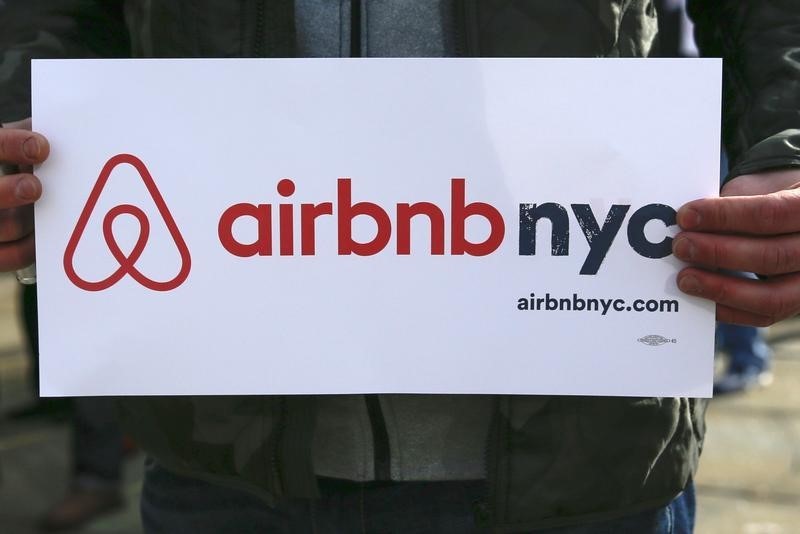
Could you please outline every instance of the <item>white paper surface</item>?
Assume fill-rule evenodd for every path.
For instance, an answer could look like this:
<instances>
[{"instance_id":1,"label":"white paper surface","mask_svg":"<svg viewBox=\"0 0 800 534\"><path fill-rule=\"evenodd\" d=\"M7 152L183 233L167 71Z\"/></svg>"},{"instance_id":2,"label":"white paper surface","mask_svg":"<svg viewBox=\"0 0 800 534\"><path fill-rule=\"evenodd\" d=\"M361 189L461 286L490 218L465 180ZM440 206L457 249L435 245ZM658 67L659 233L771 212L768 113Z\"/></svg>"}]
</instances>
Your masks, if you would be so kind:
<instances>
[{"instance_id":1,"label":"white paper surface","mask_svg":"<svg viewBox=\"0 0 800 534\"><path fill-rule=\"evenodd\" d=\"M51 140L52 155L37 171L45 187L36 214L42 395L306 394L313 393L480 393L651 396L709 396L712 385L714 306L678 292L674 279L682 264L673 257L643 258L629 244L627 231L633 212L650 203L677 208L689 200L718 193L720 66L719 60L471 59L297 60L38 60L33 63L33 126ZM372 256L339 255L337 236L337 182L349 177L353 202L373 202L391 218L391 238L384 250ZM464 178L466 203L488 203L502 215L506 231L501 246L486 256L452 255L452 178ZM272 255L237 257L224 248L218 233L221 214L234 204L272 205ZM538 220L535 255L520 255L520 204L560 203L569 219L569 255L551 256L551 225L547 219ZM596 274L579 274L590 249L571 205L588 204L601 227L613 204L631 206ZM397 203L432 202L444 215L444 255L431 255L431 224L424 215L411 219L411 255L397 255ZM518 310L532 292L536 299L586 299L623 299L622 311ZM332 202L332 214L315 219L315 255L302 255L300 205ZM105 164L116 162L71 254L68 245ZM293 205L294 255L280 255L280 203ZM133 161L140 161L149 173L186 247L179 246ZM245 216L233 224L233 236L244 244L256 241L258 222ZM364 243L376 236L376 223L361 215L352 222L353 238ZM489 235L489 223L476 215L466 220L466 238L478 243ZM677 231L655 220L645 227L647 240L656 243ZM628 311L639 301L675 302L679 311ZM130 258L141 232L137 217L148 220L149 236L136 262ZM120 248L115 259L104 236L103 221L110 210L112 242ZM296 186L286 199L275 188L286 177ZM121 269L116 279L98 291L96 284ZM128 263L155 285L137 282ZM175 279L174 288L163 292L158 285Z\"/></svg>"}]
</instances>

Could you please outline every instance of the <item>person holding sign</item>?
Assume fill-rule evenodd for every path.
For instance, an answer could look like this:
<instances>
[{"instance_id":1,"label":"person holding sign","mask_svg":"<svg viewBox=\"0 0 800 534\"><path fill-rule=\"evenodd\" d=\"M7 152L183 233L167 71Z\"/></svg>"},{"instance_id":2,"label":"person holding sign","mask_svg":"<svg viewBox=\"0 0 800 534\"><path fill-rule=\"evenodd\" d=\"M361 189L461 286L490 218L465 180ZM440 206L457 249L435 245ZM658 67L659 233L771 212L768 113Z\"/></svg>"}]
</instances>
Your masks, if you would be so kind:
<instances>
[{"instance_id":1,"label":"person holding sign","mask_svg":"<svg viewBox=\"0 0 800 534\"><path fill-rule=\"evenodd\" d=\"M299 531L316 527L329 531L471 532L490 527L508 533L555 528L554 532L691 532L694 510L692 479L702 444L704 402L695 399L502 396L346 395L338 396L130 398L119 401L123 417L151 456L141 502L146 532ZM656 15L651 0L601 2L588 9L583 2L478 2L471 0L372 2L367 1L277 0L249 3L92 2L67 0L34 6L26 24L40 31L10 44L0 68L0 116L9 120L26 116L27 63L14 57L334 56L531 56L648 57L656 38ZM697 0L690 6L704 54L725 56L725 142L734 166L719 198L698 199L681 207L676 216L682 231L673 242L673 255L691 264L676 274L681 291L716 302L720 321L764 326L798 314L800 307L800 67L793 59L800 51L800 5L779 0L750 3ZM0 202L5 214L0 223L0 269L13 270L33 262L32 204L42 195L42 184L28 171L0 180ZM0 129L0 161L32 166L48 158L48 140L17 123ZM720 274L717 269L756 272L766 277L752 281Z\"/></svg>"}]
</instances>

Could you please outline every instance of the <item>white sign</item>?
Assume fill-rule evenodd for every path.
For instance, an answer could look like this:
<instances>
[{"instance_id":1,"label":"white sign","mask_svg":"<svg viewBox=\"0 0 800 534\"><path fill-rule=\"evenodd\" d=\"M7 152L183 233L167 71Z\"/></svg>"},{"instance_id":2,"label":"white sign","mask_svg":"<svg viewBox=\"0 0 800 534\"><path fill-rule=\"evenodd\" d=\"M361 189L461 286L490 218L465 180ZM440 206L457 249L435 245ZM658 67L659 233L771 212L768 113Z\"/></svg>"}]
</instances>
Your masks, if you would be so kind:
<instances>
[{"instance_id":1,"label":"white sign","mask_svg":"<svg viewBox=\"0 0 800 534\"><path fill-rule=\"evenodd\" d=\"M44 60L33 62L33 126L51 140L52 156L37 170L46 191L36 210L42 394L47 395L454 393L709 396L712 385L714 306L680 293L674 280L682 264L669 254L675 212L685 201L718 193L720 62L716 60L476 59L296 60Z\"/></svg>"}]
</instances>

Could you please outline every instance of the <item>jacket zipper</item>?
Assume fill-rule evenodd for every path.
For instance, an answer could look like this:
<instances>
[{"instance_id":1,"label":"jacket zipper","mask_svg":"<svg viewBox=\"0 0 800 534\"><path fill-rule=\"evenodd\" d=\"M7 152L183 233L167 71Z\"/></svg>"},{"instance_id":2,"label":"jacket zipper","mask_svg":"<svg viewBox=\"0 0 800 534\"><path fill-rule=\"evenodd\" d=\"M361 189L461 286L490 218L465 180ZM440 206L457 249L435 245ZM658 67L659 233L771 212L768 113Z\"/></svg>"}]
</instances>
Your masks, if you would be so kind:
<instances>
[{"instance_id":1,"label":"jacket zipper","mask_svg":"<svg viewBox=\"0 0 800 534\"><path fill-rule=\"evenodd\" d=\"M453 5L454 25L454 55L457 57L466 57L466 52L465 21L466 20L464 4L462 0L456 0Z\"/></svg>"},{"instance_id":2,"label":"jacket zipper","mask_svg":"<svg viewBox=\"0 0 800 534\"><path fill-rule=\"evenodd\" d=\"M364 395L370 424L373 444L374 477L376 481L391 481L391 453L388 432L380 401L380 396L375 394ZM362 0L351 0L350 5L350 57L362 57Z\"/></svg>"},{"instance_id":3,"label":"jacket zipper","mask_svg":"<svg viewBox=\"0 0 800 534\"><path fill-rule=\"evenodd\" d=\"M265 37L265 24L266 0L258 0L256 6L253 53L254 57L264 57L265 53L264 45Z\"/></svg>"},{"instance_id":4,"label":"jacket zipper","mask_svg":"<svg viewBox=\"0 0 800 534\"><path fill-rule=\"evenodd\" d=\"M361 0L351 0L350 5L350 13L351 17L350 30L350 57L362 57L361 48L361 23L362 19L361 8Z\"/></svg>"},{"instance_id":5,"label":"jacket zipper","mask_svg":"<svg viewBox=\"0 0 800 534\"><path fill-rule=\"evenodd\" d=\"M455 5L455 15L456 19L455 30L455 52L457 56L474 57L480 56L479 49L479 43L477 23L478 9L478 0L456 0Z\"/></svg>"},{"instance_id":6,"label":"jacket zipper","mask_svg":"<svg viewBox=\"0 0 800 534\"><path fill-rule=\"evenodd\" d=\"M501 441L508 438L503 433L500 405L503 397L493 396L493 414L484 449L484 472L486 476L486 485L485 500L473 503L473 512L476 525L482 528L490 528L497 510L498 495L497 494L499 485L497 479L499 471L498 460L498 449ZM479 51L477 29L477 0L455 0L455 55L462 57L476 57L480 55Z\"/></svg>"},{"instance_id":7,"label":"jacket zipper","mask_svg":"<svg viewBox=\"0 0 800 534\"><path fill-rule=\"evenodd\" d=\"M374 477L376 481L391 481L391 454L387 428L380 402L380 396L376 394L364 395L371 428L373 445L374 473Z\"/></svg>"},{"instance_id":8,"label":"jacket zipper","mask_svg":"<svg viewBox=\"0 0 800 534\"><path fill-rule=\"evenodd\" d=\"M500 405L505 397L495 395L492 402L493 406L493 411L484 452L484 471L486 475L486 499L475 503L473 511L476 522L479 526L487 528L492 524L497 511L498 493L499 484L497 478L500 472L500 467L498 463L498 450L501 444L508 438L504 431Z\"/></svg>"},{"instance_id":9,"label":"jacket zipper","mask_svg":"<svg viewBox=\"0 0 800 534\"><path fill-rule=\"evenodd\" d=\"M287 411L285 396L279 399L278 416L278 420L275 426L272 438L270 460L270 466L275 486L275 495L280 497L283 493L283 478L280 466L280 447L286 425Z\"/></svg>"}]
</instances>

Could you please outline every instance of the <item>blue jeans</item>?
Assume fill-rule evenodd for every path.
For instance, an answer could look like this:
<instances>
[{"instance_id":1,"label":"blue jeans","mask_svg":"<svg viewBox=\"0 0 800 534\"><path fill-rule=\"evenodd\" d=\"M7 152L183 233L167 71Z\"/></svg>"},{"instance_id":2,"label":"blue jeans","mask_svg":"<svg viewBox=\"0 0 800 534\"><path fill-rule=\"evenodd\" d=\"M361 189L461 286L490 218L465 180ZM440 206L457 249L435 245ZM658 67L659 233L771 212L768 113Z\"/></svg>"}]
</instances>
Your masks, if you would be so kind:
<instances>
[{"instance_id":1,"label":"blue jeans","mask_svg":"<svg viewBox=\"0 0 800 534\"><path fill-rule=\"evenodd\" d=\"M765 370L770 366L771 349L762 336L764 329L748 326L734 325L723 323L717 323L717 333L719 345L730 354L730 369L735 372L740 372L748 369Z\"/></svg>"},{"instance_id":2,"label":"blue jeans","mask_svg":"<svg viewBox=\"0 0 800 534\"><path fill-rule=\"evenodd\" d=\"M314 500L292 499L281 501L274 509L249 494L172 473L153 461L148 461L141 501L142 522L146 534L365 533L390 533L418 534L453 533L463 534L489 531L476 524L476 504L485 496L485 481L472 481L381 483L356 483L321 479L322 498ZM614 520L584 526L542 530L540 534L689 534L693 531L695 507L694 489L691 483L682 494L666 506Z\"/></svg>"}]
</instances>

